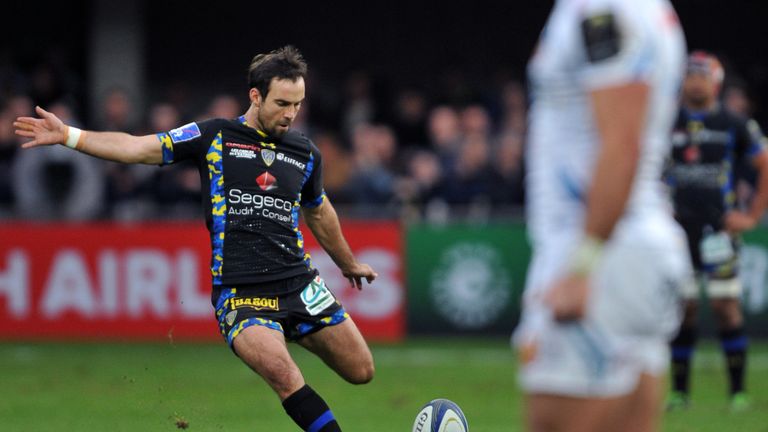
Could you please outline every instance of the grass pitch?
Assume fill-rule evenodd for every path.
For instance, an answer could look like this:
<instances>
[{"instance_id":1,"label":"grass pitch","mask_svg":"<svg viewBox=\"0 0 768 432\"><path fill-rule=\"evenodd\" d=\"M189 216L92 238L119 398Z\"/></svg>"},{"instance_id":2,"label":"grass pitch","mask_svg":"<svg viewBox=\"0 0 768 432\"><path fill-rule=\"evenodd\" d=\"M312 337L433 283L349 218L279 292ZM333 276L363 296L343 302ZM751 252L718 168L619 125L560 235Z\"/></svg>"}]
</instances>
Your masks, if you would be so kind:
<instances>
[{"instance_id":1,"label":"grass pitch","mask_svg":"<svg viewBox=\"0 0 768 432\"><path fill-rule=\"evenodd\" d=\"M191 431L297 431L267 386L221 344L32 344L0 343L0 431L173 431L185 426ZM433 398L442 397L456 401L466 413L472 432L521 431L520 394L516 386L514 356L506 340L452 340L414 339L405 344L372 346L378 367L374 382L364 386L349 385L337 377L316 358L295 345L291 349L307 380L330 404L345 431L386 432L409 431L420 406ZM697 352L695 362L693 403L689 411L665 414L664 430L672 432L741 431L768 432L768 343L753 344L750 358L748 387L754 404L750 411L736 414L728 413L725 393L726 381L720 354L714 345L705 345Z\"/></svg>"}]
</instances>

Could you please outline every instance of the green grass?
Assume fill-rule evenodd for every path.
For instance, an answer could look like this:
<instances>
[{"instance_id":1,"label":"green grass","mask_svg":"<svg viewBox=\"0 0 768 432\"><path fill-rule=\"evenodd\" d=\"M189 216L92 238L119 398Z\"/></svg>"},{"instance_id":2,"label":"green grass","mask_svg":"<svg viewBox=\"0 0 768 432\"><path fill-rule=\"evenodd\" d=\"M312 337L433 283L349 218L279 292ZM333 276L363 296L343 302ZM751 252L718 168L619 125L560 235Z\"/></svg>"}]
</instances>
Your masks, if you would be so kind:
<instances>
[{"instance_id":1,"label":"green grass","mask_svg":"<svg viewBox=\"0 0 768 432\"><path fill-rule=\"evenodd\" d=\"M174 431L176 418L189 421L189 431L293 431L297 429L284 413L277 399L263 383L221 344L135 344L7 344L0 344L0 431ZM521 431L520 395L515 382L514 357L506 340L414 340L404 345L373 347L377 363L377 378L366 386L354 386L344 383L315 358L298 347L292 347L292 351L307 380L329 403L345 430L367 432L409 431L419 407L432 398L443 397L457 401L467 415L472 432ZM760 344L752 350L749 384L755 407L747 413L731 414L726 411L725 381L720 355L711 344L697 353L692 407L689 411L666 414L664 430L672 432L739 431L768 432L768 345Z\"/></svg>"}]
</instances>

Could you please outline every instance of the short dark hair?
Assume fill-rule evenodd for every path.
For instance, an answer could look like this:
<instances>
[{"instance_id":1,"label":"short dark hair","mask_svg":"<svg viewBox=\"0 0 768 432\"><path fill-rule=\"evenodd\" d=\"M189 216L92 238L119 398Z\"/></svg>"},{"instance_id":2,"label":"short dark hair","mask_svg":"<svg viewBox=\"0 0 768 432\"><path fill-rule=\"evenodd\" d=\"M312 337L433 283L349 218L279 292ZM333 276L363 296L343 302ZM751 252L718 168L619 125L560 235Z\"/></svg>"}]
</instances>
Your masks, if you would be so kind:
<instances>
[{"instance_id":1,"label":"short dark hair","mask_svg":"<svg viewBox=\"0 0 768 432\"><path fill-rule=\"evenodd\" d=\"M254 57L251 62L248 73L248 78L249 88L256 88L260 93L262 98L266 98L271 82L273 78L282 79L288 79L294 82L300 78L306 78L307 72L307 65L302 55L297 48L288 45L266 54L259 54Z\"/></svg>"}]
</instances>

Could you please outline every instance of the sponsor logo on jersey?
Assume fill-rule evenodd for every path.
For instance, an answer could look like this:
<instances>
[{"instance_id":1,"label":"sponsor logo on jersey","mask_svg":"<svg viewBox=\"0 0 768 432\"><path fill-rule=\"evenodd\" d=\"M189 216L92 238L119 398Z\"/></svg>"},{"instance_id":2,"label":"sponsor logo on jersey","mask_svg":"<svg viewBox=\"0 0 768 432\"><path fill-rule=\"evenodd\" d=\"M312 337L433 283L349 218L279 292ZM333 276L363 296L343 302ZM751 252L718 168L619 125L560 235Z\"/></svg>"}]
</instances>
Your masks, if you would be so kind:
<instances>
[{"instance_id":1,"label":"sponsor logo on jersey","mask_svg":"<svg viewBox=\"0 0 768 432\"><path fill-rule=\"evenodd\" d=\"M255 151L260 151L261 147L251 144L246 144L230 142L225 142L225 146L229 148L234 148L245 149Z\"/></svg>"},{"instance_id":2,"label":"sponsor logo on jersey","mask_svg":"<svg viewBox=\"0 0 768 432\"><path fill-rule=\"evenodd\" d=\"M249 307L258 310L266 310L279 311L279 299L276 297L246 297L242 298L234 298L230 300L230 308L233 309L245 307Z\"/></svg>"},{"instance_id":3,"label":"sponsor logo on jersey","mask_svg":"<svg viewBox=\"0 0 768 432\"><path fill-rule=\"evenodd\" d=\"M277 179L272 175L266 171L259 175L255 180L259 187L264 191L269 191L277 188Z\"/></svg>"},{"instance_id":4,"label":"sponsor logo on jersey","mask_svg":"<svg viewBox=\"0 0 768 432\"><path fill-rule=\"evenodd\" d=\"M200 129L196 123L193 122L170 131L169 134L173 143L178 143L188 141L200 137L201 135Z\"/></svg>"},{"instance_id":5,"label":"sponsor logo on jersey","mask_svg":"<svg viewBox=\"0 0 768 432\"><path fill-rule=\"evenodd\" d=\"M686 163L692 163L700 161L700 151L698 146L691 146L686 148L683 152L684 158Z\"/></svg>"},{"instance_id":6,"label":"sponsor logo on jersey","mask_svg":"<svg viewBox=\"0 0 768 432\"><path fill-rule=\"evenodd\" d=\"M228 193L228 201L230 205L228 208L228 215L243 216L249 216L258 215L273 220L284 223L293 223L293 218L292 213L293 203L287 200L266 195L248 193L238 189L231 189Z\"/></svg>"},{"instance_id":7,"label":"sponsor logo on jersey","mask_svg":"<svg viewBox=\"0 0 768 432\"><path fill-rule=\"evenodd\" d=\"M293 165L303 170L306 166L305 164L290 157L282 153L278 153L277 156L277 160Z\"/></svg>"},{"instance_id":8,"label":"sponsor logo on jersey","mask_svg":"<svg viewBox=\"0 0 768 432\"><path fill-rule=\"evenodd\" d=\"M257 157L255 151L246 149L236 148L230 148L229 156L234 157L240 159L253 159Z\"/></svg>"},{"instance_id":9,"label":"sponsor logo on jersey","mask_svg":"<svg viewBox=\"0 0 768 432\"><path fill-rule=\"evenodd\" d=\"M262 158L262 159L267 166L268 168L272 165L275 160L276 154L275 156L275 151L267 149L262 149L260 153Z\"/></svg>"}]
</instances>

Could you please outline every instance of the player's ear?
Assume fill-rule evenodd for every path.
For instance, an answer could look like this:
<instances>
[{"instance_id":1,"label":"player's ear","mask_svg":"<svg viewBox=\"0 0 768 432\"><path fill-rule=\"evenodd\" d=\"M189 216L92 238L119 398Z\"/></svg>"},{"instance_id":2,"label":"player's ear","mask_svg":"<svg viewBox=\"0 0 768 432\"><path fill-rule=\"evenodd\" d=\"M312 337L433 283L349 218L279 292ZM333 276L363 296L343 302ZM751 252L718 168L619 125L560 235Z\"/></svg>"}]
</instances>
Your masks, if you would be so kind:
<instances>
[{"instance_id":1,"label":"player's ear","mask_svg":"<svg viewBox=\"0 0 768 432\"><path fill-rule=\"evenodd\" d=\"M250 89L249 93L249 97L252 105L253 105L257 108L259 108L261 103L261 95L259 91L259 90L254 87Z\"/></svg>"}]
</instances>

